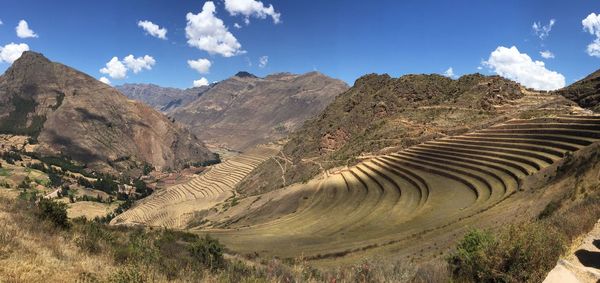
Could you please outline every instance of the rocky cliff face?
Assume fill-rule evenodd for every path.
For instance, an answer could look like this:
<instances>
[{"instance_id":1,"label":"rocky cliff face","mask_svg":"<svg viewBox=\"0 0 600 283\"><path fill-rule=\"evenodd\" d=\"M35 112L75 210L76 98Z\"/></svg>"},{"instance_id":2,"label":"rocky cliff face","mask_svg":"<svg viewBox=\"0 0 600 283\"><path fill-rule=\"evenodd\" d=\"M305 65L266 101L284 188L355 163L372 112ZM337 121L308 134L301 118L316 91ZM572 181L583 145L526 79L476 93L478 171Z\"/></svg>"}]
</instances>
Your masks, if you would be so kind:
<instances>
[{"instance_id":1,"label":"rocky cliff face","mask_svg":"<svg viewBox=\"0 0 600 283\"><path fill-rule=\"evenodd\" d=\"M159 111L166 112L174 110L176 108L185 106L199 97L207 90L210 88L209 86L197 87L186 89L182 89L167 87L163 87L152 84L125 84L114 87L129 98L143 102Z\"/></svg>"},{"instance_id":2,"label":"rocky cliff face","mask_svg":"<svg viewBox=\"0 0 600 283\"><path fill-rule=\"evenodd\" d=\"M214 154L207 150L202 141L181 126L146 105L128 99L115 89L83 73L64 65L52 62L39 53L25 52L0 78L0 133L28 135L39 141L38 152L48 155L62 155L101 171L117 171L129 169L145 162L161 168L176 168L190 162L201 162L215 158Z\"/></svg>"},{"instance_id":3,"label":"rocky cliff face","mask_svg":"<svg viewBox=\"0 0 600 283\"><path fill-rule=\"evenodd\" d=\"M596 112L600 112L600 70L597 71L589 75L585 78L569 86L555 92L555 93L563 96L577 103L582 107L590 109Z\"/></svg>"},{"instance_id":4,"label":"rocky cliff face","mask_svg":"<svg viewBox=\"0 0 600 283\"><path fill-rule=\"evenodd\" d=\"M299 75L280 73L260 78L246 72L240 72L235 76L214 85L195 100L186 106L175 109L168 113L178 121L190 126L192 132L205 141L234 149L241 150L260 143L271 141L285 137L291 132L300 127L306 120L314 117L318 114L330 103L334 100L335 96L345 91L348 87L344 82L330 78L322 74L315 72Z\"/></svg>"}]
</instances>

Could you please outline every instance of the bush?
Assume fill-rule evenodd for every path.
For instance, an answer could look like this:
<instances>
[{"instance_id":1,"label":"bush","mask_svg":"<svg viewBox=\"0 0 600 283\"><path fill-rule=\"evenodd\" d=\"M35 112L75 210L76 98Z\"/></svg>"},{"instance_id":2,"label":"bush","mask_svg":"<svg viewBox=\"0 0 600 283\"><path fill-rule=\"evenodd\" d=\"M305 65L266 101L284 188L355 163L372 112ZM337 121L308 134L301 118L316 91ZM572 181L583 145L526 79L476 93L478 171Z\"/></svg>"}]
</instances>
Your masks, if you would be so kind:
<instances>
[{"instance_id":1,"label":"bush","mask_svg":"<svg viewBox=\"0 0 600 283\"><path fill-rule=\"evenodd\" d=\"M79 235L75 240L76 245L83 250L94 254L99 253L102 249L102 243L109 243L113 240L111 236L99 223L93 222L83 221L84 223L80 227L80 231Z\"/></svg>"},{"instance_id":2,"label":"bush","mask_svg":"<svg viewBox=\"0 0 600 283\"><path fill-rule=\"evenodd\" d=\"M554 200L550 202L549 202L539 215L538 214L538 219L543 219L547 218L551 216L561 207L562 203L563 202L559 201Z\"/></svg>"},{"instance_id":3,"label":"bush","mask_svg":"<svg viewBox=\"0 0 600 283\"><path fill-rule=\"evenodd\" d=\"M206 235L199 239L189 247L189 251L192 257L199 263L204 266L214 270L223 267L224 263L224 259L223 255L224 247L219 241L213 238L208 235Z\"/></svg>"},{"instance_id":4,"label":"bush","mask_svg":"<svg viewBox=\"0 0 600 283\"><path fill-rule=\"evenodd\" d=\"M115 260L120 263L124 263L141 264L149 266L155 263L160 257L160 253L153 243L153 240L148 233L141 229L138 229L129 234L129 238L125 246L120 247L116 247L115 254Z\"/></svg>"},{"instance_id":5,"label":"bush","mask_svg":"<svg viewBox=\"0 0 600 283\"><path fill-rule=\"evenodd\" d=\"M153 171L154 169L154 168L151 164L145 163L144 163L142 171L143 171L143 175L147 175Z\"/></svg>"},{"instance_id":6,"label":"bush","mask_svg":"<svg viewBox=\"0 0 600 283\"><path fill-rule=\"evenodd\" d=\"M67 205L63 203L56 202L49 199L41 198L38 203L37 208L38 208L37 215L40 219L49 221L57 227L65 229L70 227L67 215Z\"/></svg>"},{"instance_id":7,"label":"bush","mask_svg":"<svg viewBox=\"0 0 600 283\"><path fill-rule=\"evenodd\" d=\"M114 274L112 274L109 279L109 282L114 283L140 283L149 282L147 277L142 270L141 272L138 267L134 266L126 266L116 271Z\"/></svg>"},{"instance_id":8,"label":"bush","mask_svg":"<svg viewBox=\"0 0 600 283\"><path fill-rule=\"evenodd\" d=\"M488 232L474 230L466 234L454 253L448 259L453 275L457 281L496 282L542 282L548 271L556 264L559 257L565 249L565 241L563 236L552 226L545 223L533 223L511 226L504 230L496 238Z\"/></svg>"},{"instance_id":9,"label":"bush","mask_svg":"<svg viewBox=\"0 0 600 283\"><path fill-rule=\"evenodd\" d=\"M486 254L494 243L495 240L492 234L486 231L478 230L475 229L468 232L459 243L454 253L448 259L453 275L458 278L467 279L471 279L477 281L481 281L483 274L489 273L488 267L486 261Z\"/></svg>"}]
</instances>

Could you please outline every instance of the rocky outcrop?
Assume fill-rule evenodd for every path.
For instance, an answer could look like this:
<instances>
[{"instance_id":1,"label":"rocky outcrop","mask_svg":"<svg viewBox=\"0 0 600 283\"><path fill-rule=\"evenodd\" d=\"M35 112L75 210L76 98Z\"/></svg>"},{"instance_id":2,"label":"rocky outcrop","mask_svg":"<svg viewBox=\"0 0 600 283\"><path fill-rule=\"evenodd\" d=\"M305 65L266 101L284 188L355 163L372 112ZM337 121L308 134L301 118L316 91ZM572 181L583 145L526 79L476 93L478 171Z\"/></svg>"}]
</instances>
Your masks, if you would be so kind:
<instances>
[{"instance_id":1,"label":"rocky outcrop","mask_svg":"<svg viewBox=\"0 0 600 283\"><path fill-rule=\"evenodd\" d=\"M555 92L555 93L563 96L579 104L579 106L590 109L596 112L600 112L600 69L581 80L576 82L569 86L559 90Z\"/></svg>"}]
</instances>

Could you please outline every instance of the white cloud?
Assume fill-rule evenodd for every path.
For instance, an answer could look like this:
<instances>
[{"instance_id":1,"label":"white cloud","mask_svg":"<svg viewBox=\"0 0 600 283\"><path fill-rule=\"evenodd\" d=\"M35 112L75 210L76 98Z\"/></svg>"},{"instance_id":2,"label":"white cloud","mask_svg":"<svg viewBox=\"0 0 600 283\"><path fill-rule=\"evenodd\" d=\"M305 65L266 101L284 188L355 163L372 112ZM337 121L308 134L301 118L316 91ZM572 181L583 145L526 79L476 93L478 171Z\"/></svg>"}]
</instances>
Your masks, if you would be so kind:
<instances>
[{"instance_id":1,"label":"white cloud","mask_svg":"<svg viewBox=\"0 0 600 283\"><path fill-rule=\"evenodd\" d=\"M551 19L548 25L542 25L541 22L534 22L532 26L533 29L535 34L542 40L543 40L548 37L551 30L556 21L554 20L556 19Z\"/></svg>"},{"instance_id":2,"label":"white cloud","mask_svg":"<svg viewBox=\"0 0 600 283\"><path fill-rule=\"evenodd\" d=\"M216 7L212 1L208 1L204 3L201 13L195 14L189 12L186 16L187 22L186 29L186 37L190 46L196 47L211 54L219 54L225 57L231 57L246 52L241 49L241 45L233 35L228 30L223 21L215 16Z\"/></svg>"},{"instance_id":3,"label":"white cloud","mask_svg":"<svg viewBox=\"0 0 600 283\"><path fill-rule=\"evenodd\" d=\"M198 80L194 80L193 82L193 86L196 87L206 86L209 85L208 80L204 77L202 77L202 78Z\"/></svg>"},{"instance_id":4,"label":"white cloud","mask_svg":"<svg viewBox=\"0 0 600 283\"><path fill-rule=\"evenodd\" d=\"M1 19L0 20L0 25L3 25L3 23Z\"/></svg>"},{"instance_id":5,"label":"white cloud","mask_svg":"<svg viewBox=\"0 0 600 283\"><path fill-rule=\"evenodd\" d=\"M477 69L477 70L481 70L484 68L482 66L478 66Z\"/></svg>"},{"instance_id":6,"label":"white cloud","mask_svg":"<svg viewBox=\"0 0 600 283\"><path fill-rule=\"evenodd\" d=\"M202 74L204 74L208 73L212 64L208 59L205 59L201 58L203 59L193 60L188 60L187 62L190 68L191 68L197 71Z\"/></svg>"},{"instance_id":7,"label":"white cloud","mask_svg":"<svg viewBox=\"0 0 600 283\"><path fill-rule=\"evenodd\" d=\"M138 26L142 28L150 35L157 38L165 40L167 39L166 35L167 33L167 29L165 28L161 28L157 25L150 21L146 20L142 21L138 21Z\"/></svg>"},{"instance_id":8,"label":"white cloud","mask_svg":"<svg viewBox=\"0 0 600 283\"><path fill-rule=\"evenodd\" d=\"M600 57L600 38L598 38L595 40L587 46L587 52L590 56L599 57Z\"/></svg>"},{"instance_id":9,"label":"white cloud","mask_svg":"<svg viewBox=\"0 0 600 283\"><path fill-rule=\"evenodd\" d=\"M106 62L106 67L100 69L100 73L106 74L112 78L115 79L123 79L126 77L127 73L127 69L125 65L117 58L119 57L113 57L107 64Z\"/></svg>"},{"instance_id":10,"label":"white cloud","mask_svg":"<svg viewBox=\"0 0 600 283\"><path fill-rule=\"evenodd\" d=\"M259 58L259 65L257 65L261 68L265 68L267 66L269 58L268 56L263 56Z\"/></svg>"},{"instance_id":11,"label":"white cloud","mask_svg":"<svg viewBox=\"0 0 600 283\"><path fill-rule=\"evenodd\" d=\"M130 54L121 60L115 56L108 62L104 68L100 69L100 73L106 74L110 77L114 79L125 79L129 70L136 74L140 72L145 69L147 70L151 70L153 65L156 63L155 59L151 56L147 55L140 57L135 58L134 56Z\"/></svg>"},{"instance_id":12,"label":"white cloud","mask_svg":"<svg viewBox=\"0 0 600 283\"><path fill-rule=\"evenodd\" d=\"M482 63L499 75L518 82L527 87L542 90L554 90L565 86L565 77L560 73L546 69L545 64L541 61L533 61L526 53L520 53L518 49L514 46L510 48L499 46L490 55L489 59Z\"/></svg>"},{"instance_id":13,"label":"white cloud","mask_svg":"<svg viewBox=\"0 0 600 283\"><path fill-rule=\"evenodd\" d=\"M450 67L442 74L445 76L450 78L454 78L455 76L454 71L453 73L453 69L454 68Z\"/></svg>"},{"instance_id":14,"label":"white cloud","mask_svg":"<svg viewBox=\"0 0 600 283\"><path fill-rule=\"evenodd\" d=\"M234 27L238 29L242 28L242 26L240 24L236 23L234 23Z\"/></svg>"},{"instance_id":15,"label":"white cloud","mask_svg":"<svg viewBox=\"0 0 600 283\"><path fill-rule=\"evenodd\" d=\"M584 30L595 36L600 38L600 14L590 13L586 18L582 20L582 24L584 28Z\"/></svg>"},{"instance_id":16,"label":"white cloud","mask_svg":"<svg viewBox=\"0 0 600 283\"><path fill-rule=\"evenodd\" d=\"M100 77L98 80L108 85L111 85L111 83L109 79L103 76L104 77Z\"/></svg>"},{"instance_id":17,"label":"white cloud","mask_svg":"<svg viewBox=\"0 0 600 283\"><path fill-rule=\"evenodd\" d=\"M590 13L583 21L582 19L582 23L584 30L595 36L596 38L593 42L588 45L586 50L589 55L596 57L600 57L600 14Z\"/></svg>"},{"instance_id":18,"label":"white cloud","mask_svg":"<svg viewBox=\"0 0 600 283\"><path fill-rule=\"evenodd\" d=\"M555 56L552 52L548 50L543 50L545 51L540 51L540 56L546 59L551 59L555 58Z\"/></svg>"},{"instance_id":19,"label":"white cloud","mask_svg":"<svg viewBox=\"0 0 600 283\"><path fill-rule=\"evenodd\" d=\"M5 62L11 64L20 57L22 53L29 50L29 46L23 43L19 44L11 43L4 46L0 46L0 63Z\"/></svg>"},{"instance_id":20,"label":"white cloud","mask_svg":"<svg viewBox=\"0 0 600 283\"><path fill-rule=\"evenodd\" d=\"M28 23L24 20L20 20L16 28L15 29L18 37L21 38L37 38L38 36L34 31L30 29Z\"/></svg>"},{"instance_id":21,"label":"white cloud","mask_svg":"<svg viewBox=\"0 0 600 283\"><path fill-rule=\"evenodd\" d=\"M131 70L136 74L143 70L143 69L150 70L152 69L152 67L156 62L154 58L152 56L146 55L142 57L135 58L132 54L129 55L125 57L124 56L123 62L126 67L130 70Z\"/></svg>"},{"instance_id":22,"label":"white cloud","mask_svg":"<svg viewBox=\"0 0 600 283\"><path fill-rule=\"evenodd\" d=\"M225 0L225 8L232 16L241 15L245 17L244 22L249 25L249 18L252 16L256 18L265 19L268 15L272 18L274 23L276 24L280 23L280 18L281 14L276 12L272 4L267 7L260 1L250 0Z\"/></svg>"}]
</instances>

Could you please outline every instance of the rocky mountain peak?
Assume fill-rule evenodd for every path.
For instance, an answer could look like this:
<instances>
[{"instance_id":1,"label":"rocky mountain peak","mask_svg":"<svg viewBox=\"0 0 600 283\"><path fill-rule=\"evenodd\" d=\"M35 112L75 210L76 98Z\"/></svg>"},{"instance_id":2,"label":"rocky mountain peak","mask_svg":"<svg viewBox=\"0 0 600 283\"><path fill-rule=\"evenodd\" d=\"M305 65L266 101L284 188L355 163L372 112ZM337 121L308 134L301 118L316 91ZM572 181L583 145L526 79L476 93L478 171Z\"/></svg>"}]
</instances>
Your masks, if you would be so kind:
<instances>
[{"instance_id":1,"label":"rocky mountain peak","mask_svg":"<svg viewBox=\"0 0 600 283\"><path fill-rule=\"evenodd\" d=\"M107 86L94 78L70 67L50 61L40 53L26 51L0 78L0 133L14 135L30 136L38 141L37 151L43 155L60 156L74 160L96 170L116 172L149 163L159 168L177 168L190 163L201 162L214 158L201 141L184 128L153 109L140 103L130 101L115 89Z\"/></svg>"}]
</instances>

